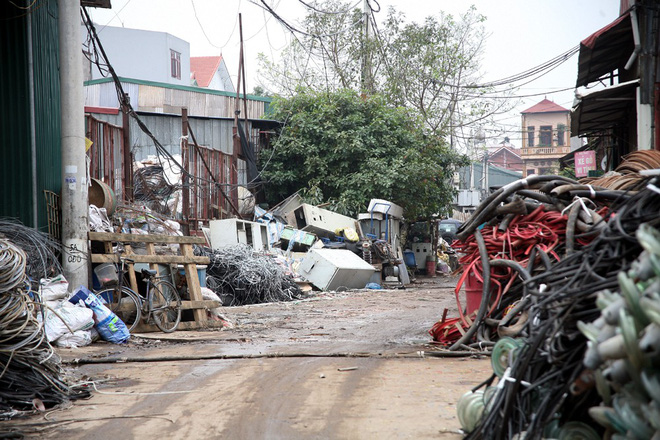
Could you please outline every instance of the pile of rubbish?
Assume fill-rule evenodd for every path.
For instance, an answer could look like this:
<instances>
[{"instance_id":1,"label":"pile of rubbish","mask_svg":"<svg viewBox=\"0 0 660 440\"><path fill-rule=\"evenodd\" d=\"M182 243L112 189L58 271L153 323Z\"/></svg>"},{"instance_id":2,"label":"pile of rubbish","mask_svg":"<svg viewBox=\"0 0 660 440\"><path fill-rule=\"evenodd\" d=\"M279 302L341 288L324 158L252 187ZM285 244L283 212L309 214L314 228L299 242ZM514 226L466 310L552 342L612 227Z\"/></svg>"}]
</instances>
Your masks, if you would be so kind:
<instances>
[{"instance_id":1,"label":"pile of rubbish","mask_svg":"<svg viewBox=\"0 0 660 440\"><path fill-rule=\"evenodd\" d=\"M455 350L491 346L493 375L461 398L457 407L459 420L469 439L530 438L652 438L660 435L660 373L660 280L660 192L658 181L641 173L642 178L625 190L613 190L571 182L556 176L533 176L501 189L482 205L459 233L466 255L463 262L480 274L482 297L471 325L466 325L459 319L437 323L432 332L435 339ZM525 211L504 212L513 208L513 203L525 205ZM451 331L461 324L463 333Z\"/></svg>"},{"instance_id":2,"label":"pile of rubbish","mask_svg":"<svg viewBox=\"0 0 660 440\"><path fill-rule=\"evenodd\" d=\"M152 211L157 214L174 215L179 208L181 184L181 173L175 162L181 163L181 155L173 155L172 160L166 159L161 159L155 156L151 156L144 160L133 164L134 169L133 178L133 182L134 186L133 195L135 201L143 204Z\"/></svg>"},{"instance_id":3,"label":"pile of rubbish","mask_svg":"<svg viewBox=\"0 0 660 440\"><path fill-rule=\"evenodd\" d=\"M37 292L33 288L31 279L51 275L59 265L53 253L55 246L45 235L17 223L2 221L0 225L4 238L0 239L0 320L0 332L2 336L0 343L0 418L11 418L20 412L41 408L50 408L67 400L87 397L90 393L84 389L69 386L62 377L61 363L49 341L45 328L45 316L47 308Z\"/></svg>"},{"instance_id":4,"label":"pile of rubbish","mask_svg":"<svg viewBox=\"0 0 660 440\"><path fill-rule=\"evenodd\" d=\"M221 298L223 305L232 306L270 302L289 301L302 298L302 292L291 275L286 272L286 268L279 262L275 256L259 253L247 245L241 244L234 246L230 246L215 250L201 248L197 253L209 257L211 261L206 270L206 285Z\"/></svg>"},{"instance_id":5,"label":"pile of rubbish","mask_svg":"<svg viewBox=\"0 0 660 440\"><path fill-rule=\"evenodd\" d=\"M400 232L403 210L398 206L385 200L375 199L370 202L369 213L360 214L361 218L355 219L315 206L303 203L299 195L295 194L270 211L255 207L254 221L238 219L212 220L203 231L211 248L198 248L195 253L209 257L211 262L206 269L206 286L221 298L223 305L239 305L275 301L288 301L300 298L304 289L334 290L339 289L357 289L379 285L388 278L397 283L409 283L400 245Z\"/></svg>"}]
</instances>

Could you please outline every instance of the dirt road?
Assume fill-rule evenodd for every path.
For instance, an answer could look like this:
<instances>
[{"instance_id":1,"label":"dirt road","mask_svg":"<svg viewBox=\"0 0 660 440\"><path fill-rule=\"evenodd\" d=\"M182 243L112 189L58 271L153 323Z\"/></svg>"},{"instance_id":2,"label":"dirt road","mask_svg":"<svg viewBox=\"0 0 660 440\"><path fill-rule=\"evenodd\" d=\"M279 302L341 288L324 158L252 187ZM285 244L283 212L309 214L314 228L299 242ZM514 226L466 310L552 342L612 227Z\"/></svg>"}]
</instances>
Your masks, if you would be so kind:
<instances>
[{"instance_id":1,"label":"dirt road","mask_svg":"<svg viewBox=\"0 0 660 440\"><path fill-rule=\"evenodd\" d=\"M59 350L63 359L128 358L132 362L88 364L70 368L69 372L82 380L92 380L97 390L89 400L75 402L67 409L51 413L40 437L96 440L128 438L334 439L412 438L417 439L461 439L455 406L459 396L491 374L490 359L457 358L442 359L419 356L419 352L432 350L427 332L446 307L450 309L449 316L456 316L452 278L427 279L410 289L322 293L304 301L228 308L225 315L237 324L232 330L197 332L177 332L169 336L154 333L135 337L129 344L120 346L102 343L75 350ZM208 359L214 356L225 356L231 359Z\"/></svg>"}]
</instances>

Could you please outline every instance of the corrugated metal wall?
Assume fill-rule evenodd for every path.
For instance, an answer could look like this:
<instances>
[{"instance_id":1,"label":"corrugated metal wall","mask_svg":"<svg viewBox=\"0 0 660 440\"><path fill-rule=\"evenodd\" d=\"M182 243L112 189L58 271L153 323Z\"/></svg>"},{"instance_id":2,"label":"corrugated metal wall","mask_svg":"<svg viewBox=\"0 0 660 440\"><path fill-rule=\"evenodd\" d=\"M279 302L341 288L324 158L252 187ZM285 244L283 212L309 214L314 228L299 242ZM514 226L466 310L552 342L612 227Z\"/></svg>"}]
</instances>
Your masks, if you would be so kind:
<instances>
[{"instance_id":1,"label":"corrugated metal wall","mask_svg":"<svg viewBox=\"0 0 660 440\"><path fill-rule=\"evenodd\" d=\"M163 87L140 84L125 81L121 81L122 87L129 96L132 105L136 111L176 114L181 114L181 107L187 107L189 116L210 117L223 117L234 118L236 96L228 96L209 93L203 91L194 91L169 87ZM104 82L85 85L85 106L119 108L116 89L113 82ZM269 102L258 100L248 99L247 107L249 118L258 119L268 112ZM243 115L243 104L241 100L241 118Z\"/></svg>"},{"instance_id":2,"label":"corrugated metal wall","mask_svg":"<svg viewBox=\"0 0 660 440\"><path fill-rule=\"evenodd\" d=\"M3 19L0 29L0 106L3 110L0 122L0 216L17 218L29 226L44 228L47 224L44 189L60 192L60 128L58 58L57 0L45 0L27 9L19 9L10 2L0 2L0 15ZM31 27L34 91L34 119L30 104L28 40L28 22L31 18ZM34 120L34 149L36 154L32 154L32 120ZM28 7L28 1L13 1L19 6Z\"/></svg>"},{"instance_id":3,"label":"corrugated metal wall","mask_svg":"<svg viewBox=\"0 0 660 440\"><path fill-rule=\"evenodd\" d=\"M27 25L25 12L15 7L9 2L0 2L0 15L3 19L0 26L0 107L2 111L0 119L0 190L2 195L0 199L0 216L17 218L33 227L32 203L32 187L30 167L31 161L30 111L28 65ZM16 3L22 5L24 1Z\"/></svg>"},{"instance_id":4,"label":"corrugated metal wall","mask_svg":"<svg viewBox=\"0 0 660 440\"><path fill-rule=\"evenodd\" d=\"M61 171L60 88L59 78L58 9L57 0L49 0L32 14L32 38L34 67L36 150L37 180L36 202L38 218L38 223L40 227L47 225L46 207L43 190L50 190L60 195L62 182Z\"/></svg>"},{"instance_id":5,"label":"corrugated metal wall","mask_svg":"<svg viewBox=\"0 0 660 440\"><path fill-rule=\"evenodd\" d=\"M233 120L225 119L199 118L188 118L198 144L215 149L227 154L231 154L233 150ZM164 147L172 154L180 154L181 120L181 116L139 113L140 118ZM135 121L130 117L129 135L131 151L135 154L135 160L145 159L149 155L156 155L156 149L152 140L142 132ZM94 114L96 118L118 125L122 126L122 115ZM192 143L192 136L189 142Z\"/></svg>"}]
</instances>

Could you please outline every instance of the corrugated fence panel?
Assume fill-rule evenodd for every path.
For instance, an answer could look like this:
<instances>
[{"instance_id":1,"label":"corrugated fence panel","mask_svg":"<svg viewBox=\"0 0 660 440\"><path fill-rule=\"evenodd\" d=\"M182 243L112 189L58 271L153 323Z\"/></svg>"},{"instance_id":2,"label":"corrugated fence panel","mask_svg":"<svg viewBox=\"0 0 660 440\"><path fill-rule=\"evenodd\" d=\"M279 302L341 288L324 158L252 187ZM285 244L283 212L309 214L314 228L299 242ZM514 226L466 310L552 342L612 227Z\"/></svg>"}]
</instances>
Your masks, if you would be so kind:
<instances>
[{"instance_id":1,"label":"corrugated fence panel","mask_svg":"<svg viewBox=\"0 0 660 440\"><path fill-rule=\"evenodd\" d=\"M6 18L0 26L0 106L2 113L0 120L0 190L3 194L0 198L0 216L18 218L29 226L33 226L31 162L30 110L28 73L28 55L26 17L24 10L19 9L10 2L0 2L0 17ZM24 7L25 1L15 2Z\"/></svg>"},{"instance_id":2,"label":"corrugated fence panel","mask_svg":"<svg viewBox=\"0 0 660 440\"><path fill-rule=\"evenodd\" d=\"M56 0L47 0L43 6L34 10L32 14L32 35L34 70L35 108L36 159L37 169L37 203L38 223L40 227L47 227L47 217L44 190L48 190L59 194L61 190L62 179L61 174L61 138L59 64L58 24L58 8Z\"/></svg>"}]
</instances>

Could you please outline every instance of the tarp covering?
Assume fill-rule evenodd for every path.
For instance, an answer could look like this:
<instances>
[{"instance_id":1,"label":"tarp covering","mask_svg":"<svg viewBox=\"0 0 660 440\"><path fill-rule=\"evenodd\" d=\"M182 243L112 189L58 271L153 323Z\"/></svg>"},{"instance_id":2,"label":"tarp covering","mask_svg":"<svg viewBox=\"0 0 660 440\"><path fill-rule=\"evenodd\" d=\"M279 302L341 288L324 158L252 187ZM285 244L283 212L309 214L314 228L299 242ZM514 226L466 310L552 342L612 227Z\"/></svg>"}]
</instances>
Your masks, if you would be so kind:
<instances>
[{"instance_id":1,"label":"tarp covering","mask_svg":"<svg viewBox=\"0 0 660 440\"><path fill-rule=\"evenodd\" d=\"M625 123L628 117L636 117L635 109L635 91L639 84L639 80L635 80L614 86L582 96L578 105L574 107L571 116L571 131L572 135L582 135L604 130Z\"/></svg>"},{"instance_id":2,"label":"tarp covering","mask_svg":"<svg viewBox=\"0 0 660 440\"><path fill-rule=\"evenodd\" d=\"M576 87L584 86L598 79L605 74L624 67L634 50L634 45L630 13L626 13L608 25L602 28L585 39L581 41L578 64L578 73Z\"/></svg>"}]
</instances>

